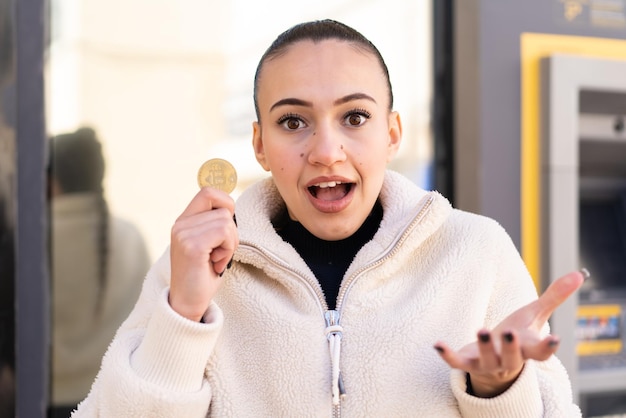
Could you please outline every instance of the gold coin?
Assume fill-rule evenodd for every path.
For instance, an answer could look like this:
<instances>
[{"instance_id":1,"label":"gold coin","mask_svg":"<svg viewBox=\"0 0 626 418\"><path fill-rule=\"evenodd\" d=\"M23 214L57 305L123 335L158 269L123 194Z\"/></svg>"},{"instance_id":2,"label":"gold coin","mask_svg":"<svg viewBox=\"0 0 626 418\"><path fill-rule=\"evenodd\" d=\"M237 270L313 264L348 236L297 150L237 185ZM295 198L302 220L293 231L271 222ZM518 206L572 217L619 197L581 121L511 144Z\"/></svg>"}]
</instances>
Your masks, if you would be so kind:
<instances>
[{"instance_id":1,"label":"gold coin","mask_svg":"<svg viewBox=\"0 0 626 418\"><path fill-rule=\"evenodd\" d=\"M204 187L209 186L223 191L230 194L235 188L237 181L237 174L233 165L224 159L214 158L216 159L211 159L202 164L198 172L197 180L200 187Z\"/></svg>"}]
</instances>

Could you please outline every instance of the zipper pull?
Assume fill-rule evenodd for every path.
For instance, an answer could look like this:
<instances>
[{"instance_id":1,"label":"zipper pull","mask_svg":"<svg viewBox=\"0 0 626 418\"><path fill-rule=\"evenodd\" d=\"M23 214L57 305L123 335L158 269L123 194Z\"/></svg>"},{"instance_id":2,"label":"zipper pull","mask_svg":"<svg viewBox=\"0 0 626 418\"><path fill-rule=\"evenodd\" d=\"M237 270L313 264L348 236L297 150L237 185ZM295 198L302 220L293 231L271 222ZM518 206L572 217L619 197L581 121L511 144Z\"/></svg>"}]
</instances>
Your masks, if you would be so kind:
<instances>
[{"instance_id":1,"label":"zipper pull","mask_svg":"<svg viewBox=\"0 0 626 418\"><path fill-rule=\"evenodd\" d=\"M329 310L325 312L325 319L326 325L327 327L335 325L338 325L339 321L339 313L335 310Z\"/></svg>"},{"instance_id":2,"label":"zipper pull","mask_svg":"<svg viewBox=\"0 0 626 418\"><path fill-rule=\"evenodd\" d=\"M339 405L340 400L345 396L345 390L339 366L340 365L341 343L343 330L339 323L339 313L334 310L330 310L325 313L326 326L325 333L329 343L329 348L331 363L331 375L332 377L331 386L333 405Z\"/></svg>"},{"instance_id":3,"label":"zipper pull","mask_svg":"<svg viewBox=\"0 0 626 418\"><path fill-rule=\"evenodd\" d=\"M338 388L341 401L342 400L345 398L346 394L345 388L342 376L342 372L340 370L338 380Z\"/></svg>"}]
</instances>

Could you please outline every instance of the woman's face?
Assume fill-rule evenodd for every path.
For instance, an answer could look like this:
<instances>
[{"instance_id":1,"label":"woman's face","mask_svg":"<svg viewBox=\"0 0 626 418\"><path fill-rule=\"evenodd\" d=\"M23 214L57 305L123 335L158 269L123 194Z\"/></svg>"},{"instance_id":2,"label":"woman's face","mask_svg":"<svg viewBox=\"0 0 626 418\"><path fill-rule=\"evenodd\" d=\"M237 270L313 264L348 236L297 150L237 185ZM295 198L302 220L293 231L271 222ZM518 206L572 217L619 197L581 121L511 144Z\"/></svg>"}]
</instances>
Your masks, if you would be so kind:
<instances>
[{"instance_id":1,"label":"woman's face","mask_svg":"<svg viewBox=\"0 0 626 418\"><path fill-rule=\"evenodd\" d=\"M297 221L318 238L329 240L343 239L353 234L362 224L371 211L381 189L387 164L397 152L401 139L401 125L398 113L389 111L389 97L387 83L380 65L374 56L346 42L334 40L326 40L321 42L303 41L291 45L286 52L264 63L260 76L257 93L260 121L254 123L253 144L257 159L264 169L271 172L277 187L286 203L290 218Z\"/></svg>"}]
</instances>

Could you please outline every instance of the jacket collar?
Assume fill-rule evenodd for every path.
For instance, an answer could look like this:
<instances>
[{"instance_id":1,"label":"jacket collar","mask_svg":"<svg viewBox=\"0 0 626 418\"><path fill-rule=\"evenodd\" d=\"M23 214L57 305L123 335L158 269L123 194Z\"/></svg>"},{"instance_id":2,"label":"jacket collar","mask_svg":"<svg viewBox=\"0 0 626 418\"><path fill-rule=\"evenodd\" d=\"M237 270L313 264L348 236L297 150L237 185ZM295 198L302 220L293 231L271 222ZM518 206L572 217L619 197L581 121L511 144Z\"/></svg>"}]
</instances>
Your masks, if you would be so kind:
<instances>
[{"instance_id":1,"label":"jacket collar","mask_svg":"<svg viewBox=\"0 0 626 418\"><path fill-rule=\"evenodd\" d=\"M418 245L440 227L451 211L451 207L448 201L438 193L425 191L399 173L387 170L380 195L384 213L380 228L371 241L358 253L357 260L366 260L377 259L402 239L402 247L410 250ZM266 249L299 270L308 271L306 265L291 246L283 241L274 230L271 220L284 206L284 202L280 196L271 178L267 178L249 187L239 198L236 207L236 214L240 240L244 248L250 246ZM235 259L258 264L238 250ZM410 228L409 234L404 233Z\"/></svg>"}]
</instances>

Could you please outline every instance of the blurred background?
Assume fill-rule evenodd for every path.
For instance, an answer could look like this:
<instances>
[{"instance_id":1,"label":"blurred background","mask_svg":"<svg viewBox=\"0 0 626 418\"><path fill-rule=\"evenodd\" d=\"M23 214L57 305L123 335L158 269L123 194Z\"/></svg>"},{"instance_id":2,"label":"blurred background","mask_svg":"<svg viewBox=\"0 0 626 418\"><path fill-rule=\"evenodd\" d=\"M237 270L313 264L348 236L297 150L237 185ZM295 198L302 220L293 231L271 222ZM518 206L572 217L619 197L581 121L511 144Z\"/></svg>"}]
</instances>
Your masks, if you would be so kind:
<instances>
[{"instance_id":1,"label":"blurred background","mask_svg":"<svg viewBox=\"0 0 626 418\"><path fill-rule=\"evenodd\" d=\"M102 140L107 163L105 188L112 210L137 224L145 235L153 258L160 255L169 241L169 228L197 190L196 173L201 164L209 158L220 157L231 161L237 169L239 180L235 196L248 185L266 174L257 163L251 148L252 123L255 119L252 95L254 71L263 52L280 32L301 21L331 17L352 26L367 36L381 51L388 65L396 97L396 108L403 116L405 140L394 166L421 184L428 183L429 160L433 157L429 126L432 89L431 13L429 1L379 0L375 1L325 0L316 2L314 7L298 7L286 0L255 2L240 0L221 2L197 0L116 0L98 1L50 0L50 44L46 59L46 124L50 135L73 131L82 126L91 126ZM402 13L385 13L394 9Z\"/></svg>"},{"instance_id":2,"label":"blurred background","mask_svg":"<svg viewBox=\"0 0 626 418\"><path fill-rule=\"evenodd\" d=\"M458 208L492 217L506 229L519 250L540 292L562 273L586 266L593 275L579 294L560 307L550 320L553 332L562 337L558 355L570 374L576 399L587 417L626 416L626 0L320 0L314 3L295 0L0 0L0 417L67 417L64 407L83 399L109 340L134 303L146 269L168 246L171 225L198 189L197 170L207 158L225 158L234 164L240 177L233 197L264 175L251 150L253 73L263 52L280 32L302 21L332 17L359 30L377 46L389 67L396 107L402 116L404 137L400 152L390 166L426 189L437 189Z\"/></svg>"}]
</instances>

